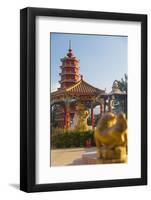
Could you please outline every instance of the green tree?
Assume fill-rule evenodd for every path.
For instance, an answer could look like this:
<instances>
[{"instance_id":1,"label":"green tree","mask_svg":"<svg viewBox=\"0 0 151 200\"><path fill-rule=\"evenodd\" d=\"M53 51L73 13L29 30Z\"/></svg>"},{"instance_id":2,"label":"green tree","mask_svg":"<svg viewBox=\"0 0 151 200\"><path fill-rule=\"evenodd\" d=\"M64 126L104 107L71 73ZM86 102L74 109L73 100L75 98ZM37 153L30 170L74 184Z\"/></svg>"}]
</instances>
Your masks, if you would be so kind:
<instances>
[{"instance_id":1,"label":"green tree","mask_svg":"<svg viewBox=\"0 0 151 200\"><path fill-rule=\"evenodd\" d=\"M127 74L124 74L124 78L120 78L122 79L119 81L118 80L118 85L119 89L123 92L126 92L127 94L127 90L128 78Z\"/></svg>"}]
</instances>

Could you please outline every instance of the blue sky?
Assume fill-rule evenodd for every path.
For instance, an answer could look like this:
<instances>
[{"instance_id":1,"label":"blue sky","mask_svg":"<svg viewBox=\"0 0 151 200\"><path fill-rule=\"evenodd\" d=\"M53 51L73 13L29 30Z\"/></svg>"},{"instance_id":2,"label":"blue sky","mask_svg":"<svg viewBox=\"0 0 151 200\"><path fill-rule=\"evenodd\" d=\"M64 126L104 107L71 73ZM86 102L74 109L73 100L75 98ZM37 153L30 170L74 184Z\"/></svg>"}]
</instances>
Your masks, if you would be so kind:
<instances>
[{"instance_id":1,"label":"blue sky","mask_svg":"<svg viewBox=\"0 0 151 200\"><path fill-rule=\"evenodd\" d=\"M60 58L63 58L67 54L69 46L69 40L71 40L71 46L74 54L80 61L80 74L82 74L85 81L94 86L101 89L105 89L106 87L107 92L111 92L113 81L115 80L119 80L124 77L124 73L128 73L128 37L124 36L116 36L98 35L76 34L52 33L50 35L51 46L50 44L50 53L51 75L51 91L56 90L59 86L58 82L60 79L59 72L61 72L60 67L61 63Z\"/></svg>"}]
</instances>

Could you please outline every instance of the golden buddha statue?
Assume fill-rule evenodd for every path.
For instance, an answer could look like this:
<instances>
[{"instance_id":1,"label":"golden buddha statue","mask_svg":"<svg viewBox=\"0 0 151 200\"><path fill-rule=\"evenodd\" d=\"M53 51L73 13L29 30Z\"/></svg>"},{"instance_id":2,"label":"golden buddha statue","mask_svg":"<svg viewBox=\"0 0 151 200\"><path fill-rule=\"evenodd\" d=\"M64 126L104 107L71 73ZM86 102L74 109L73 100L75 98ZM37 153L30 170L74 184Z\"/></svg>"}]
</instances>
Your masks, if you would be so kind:
<instances>
[{"instance_id":1,"label":"golden buddha statue","mask_svg":"<svg viewBox=\"0 0 151 200\"><path fill-rule=\"evenodd\" d=\"M76 123L75 128L81 131L85 131L88 130L87 119L89 117L90 113L88 109L83 105L85 104L79 103L78 104L76 110Z\"/></svg>"}]
</instances>

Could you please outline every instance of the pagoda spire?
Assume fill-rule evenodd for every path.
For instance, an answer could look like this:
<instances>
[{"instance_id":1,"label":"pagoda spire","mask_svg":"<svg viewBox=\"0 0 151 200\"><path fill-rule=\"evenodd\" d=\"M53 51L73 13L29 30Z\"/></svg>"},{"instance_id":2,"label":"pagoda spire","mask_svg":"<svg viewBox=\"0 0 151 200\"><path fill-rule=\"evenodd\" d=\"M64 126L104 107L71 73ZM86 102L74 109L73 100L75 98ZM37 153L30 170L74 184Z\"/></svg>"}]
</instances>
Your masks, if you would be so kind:
<instances>
[{"instance_id":1,"label":"pagoda spire","mask_svg":"<svg viewBox=\"0 0 151 200\"><path fill-rule=\"evenodd\" d=\"M69 47L68 51L67 56L71 58L72 57L74 56L73 52L71 48L71 40L69 40Z\"/></svg>"},{"instance_id":2,"label":"pagoda spire","mask_svg":"<svg viewBox=\"0 0 151 200\"><path fill-rule=\"evenodd\" d=\"M71 50L71 40L69 40L69 50Z\"/></svg>"}]
</instances>

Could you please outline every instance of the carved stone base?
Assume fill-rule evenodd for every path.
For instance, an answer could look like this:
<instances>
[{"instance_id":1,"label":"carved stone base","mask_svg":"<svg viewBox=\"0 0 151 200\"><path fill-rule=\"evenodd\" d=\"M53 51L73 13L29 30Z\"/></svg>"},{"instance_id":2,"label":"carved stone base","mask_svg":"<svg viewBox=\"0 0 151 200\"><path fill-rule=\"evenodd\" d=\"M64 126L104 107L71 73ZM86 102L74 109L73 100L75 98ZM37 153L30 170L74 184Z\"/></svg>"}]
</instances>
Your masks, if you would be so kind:
<instances>
[{"instance_id":1,"label":"carved stone base","mask_svg":"<svg viewBox=\"0 0 151 200\"><path fill-rule=\"evenodd\" d=\"M98 158L103 159L107 159L105 160L116 159L125 160L126 156L126 147L120 146L118 147L116 147L113 149L102 148L98 150Z\"/></svg>"},{"instance_id":2,"label":"carved stone base","mask_svg":"<svg viewBox=\"0 0 151 200\"><path fill-rule=\"evenodd\" d=\"M101 159L98 158L97 153L96 151L92 152L88 152L83 154L82 156L82 160L84 164L105 164L120 163L126 163L127 161L127 156L123 158L114 158L110 159L112 158L105 159L101 158Z\"/></svg>"}]
</instances>

